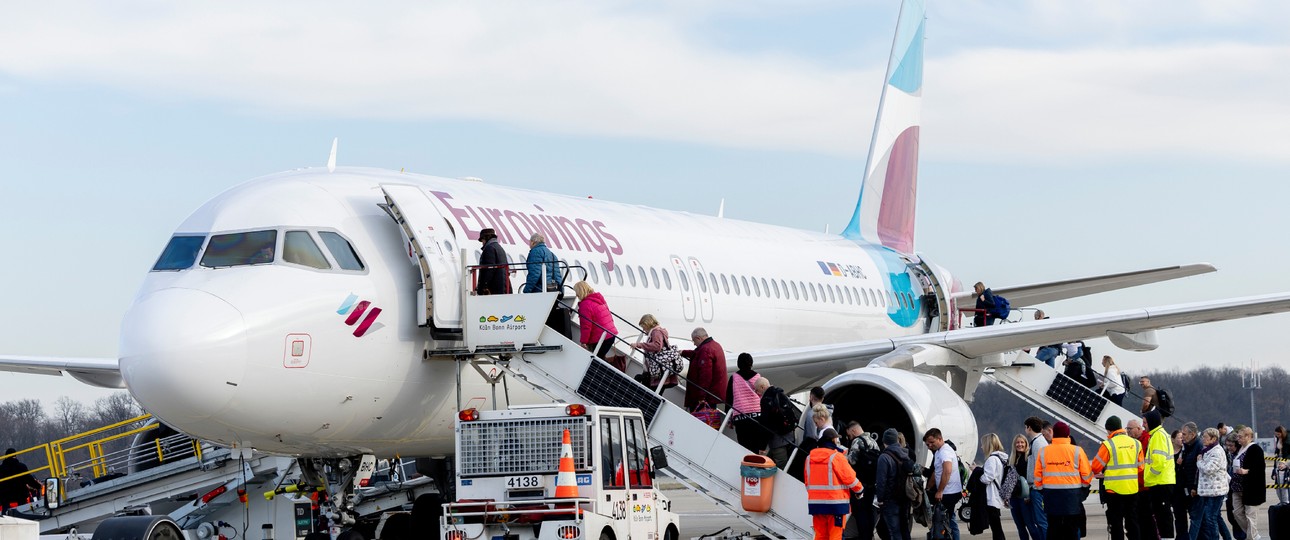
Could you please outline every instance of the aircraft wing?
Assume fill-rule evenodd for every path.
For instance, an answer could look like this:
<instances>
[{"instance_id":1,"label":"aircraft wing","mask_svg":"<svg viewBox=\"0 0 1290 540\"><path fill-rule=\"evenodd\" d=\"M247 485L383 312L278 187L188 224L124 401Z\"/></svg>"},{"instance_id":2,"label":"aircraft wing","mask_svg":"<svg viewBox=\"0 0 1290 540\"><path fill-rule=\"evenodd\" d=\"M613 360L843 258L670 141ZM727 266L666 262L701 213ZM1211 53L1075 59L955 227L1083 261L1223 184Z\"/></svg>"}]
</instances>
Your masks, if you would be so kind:
<instances>
[{"instance_id":1,"label":"aircraft wing","mask_svg":"<svg viewBox=\"0 0 1290 540\"><path fill-rule=\"evenodd\" d=\"M49 375L60 375L65 373L86 384L104 388L126 388L120 373L118 360L114 358L79 358L0 355L0 371L18 372Z\"/></svg>"},{"instance_id":2,"label":"aircraft wing","mask_svg":"<svg viewBox=\"0 0 1290 540\"><path fill-rule=\"evenodd\" d=\"M1007 298L1012 306L1030 306L1055 301L1073 298L1207 273L1216 271L1215 267L1207 263L1198 263L1089 277L1001 288L992 288L993 293ZM970 301L975 293L970 290L954 294L954 298L962 302Z\"/></svg>"},{"instance_id":3,"label":"aircraft wing","mask_svg":"<svg viewBox=\"0 0 1290 540\"><path fill-rule=\"evenodd\" d=\"M1072 317L1055 318L884 339L765 351L754 354L757 370L765 375L775 384L790 389L799 389L809 381L831 376L866 364L872 359L907 345L927 344L942 347L969 358L1012 351L1041 344L1109 337L1118 343L1138 339L1152 341L1140 335L1155 330L1279 313L1290 311L1290 292L1267 295L1210 301L1160 307L1136 309Z\"/></svg>"}]
</instances>

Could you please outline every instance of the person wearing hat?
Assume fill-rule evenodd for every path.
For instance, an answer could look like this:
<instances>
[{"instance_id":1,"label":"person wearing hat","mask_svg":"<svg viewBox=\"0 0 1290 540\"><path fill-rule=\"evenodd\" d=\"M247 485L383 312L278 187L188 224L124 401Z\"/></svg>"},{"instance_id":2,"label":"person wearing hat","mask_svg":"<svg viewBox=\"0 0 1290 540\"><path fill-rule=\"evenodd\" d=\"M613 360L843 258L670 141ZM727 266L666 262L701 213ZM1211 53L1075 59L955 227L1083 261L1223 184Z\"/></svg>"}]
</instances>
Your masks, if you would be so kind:
<instances>
[{"instance_id":1,"label":"person wearing hat","mask_svg":"<svg viewBox=\"0 0 1290 540\"><path fill-rule=\"evenodd\" d=\"M879 536L896 540L911 540L910 521L911 504L905 492L905 477L903 473L910 458L906 450L900 443L900 434L895 428L888 428L883 432L881 441L884 449L878 460L875 477L874 496L875 503L879 508L879 521L888 533L884 537L880 532Z\"/></svg>"},{"instance_id":2,"label":"person wearing hat","mask_svg":"<svg viewBox=\"0 0 1290 540\"><path fill-rule=\"evenodd\" d=\"M1100 446L1097 455L1090 465L1094 477L1102 479L1101 488L1105 497L1107 519L1111 529L1111 540L1122 540L1126 537L1131 540L1139 540L1139 526L1137 516L1138 475L1144 466L1144 454L1141 443L1126 433L1118 416L1111 416L1106 422L1107 438Z\"/></svg>"},{"instance_id":3,"label":"person wearing hat","mask_svg":"<svg viewBox=\"0 0 1290 540\"><path fill-rule=\"evenodd\" d=\"M480 231L478 239L483 245L479 261L479 267L477 275L476 290L477 295L504 294L509 293L509 283L507 277L507 260L504 250L500 244L493 228L486 228Z\"/></svg>"},{"instance_id":4,"label":"person wearing hat","mask_svg":"<svg viewBox=\"0 0 1290 540\"><path fill-rule=\"evenodd\" d=\"M1051 443L1040 451L1036 459L1034 474L1035 482L1034 489L1043 491L1045 509L1048 519L1047 540L1079 540L1080 515L1083 509L1083 500L1087 495L1091 477L1091 469L1088 457L1081 448L1071 443L1069 426L1064 422L1058 422L1053 427L1054 437Z\"/></svg>"},{"instance_id":5,"label":"person wearing hat","mask_svg":"<svg viewBox=\"0 0 1290 540\"><path fill-rule=\"evenodd\" d=\"M808 511L812 516L816 540L841 540L850 510L850 499L852 494L859 498L864 489L838 441L838 433L830 426L821 432L817 447L811 451L804 466L804 474L808 498Z\"/></svg>"},{"instance_id":6,"label":"person wearing hat","mask_svg":"<svg viewBox=\"0 0 1290 540\"><path fill-rule=\"evenodd\" d=\"M1153 516L1156 529L1160 538L1167 539L1175 537L1173 508L1171 502L1176 481L1173 443L1170 434L1162 427L1162 417L1158 409L1147 412L1144 416L1149 432L1149 442L1145 451L1144 485L1147 489L1148 508Z\"/></svg>"}]
</instances>

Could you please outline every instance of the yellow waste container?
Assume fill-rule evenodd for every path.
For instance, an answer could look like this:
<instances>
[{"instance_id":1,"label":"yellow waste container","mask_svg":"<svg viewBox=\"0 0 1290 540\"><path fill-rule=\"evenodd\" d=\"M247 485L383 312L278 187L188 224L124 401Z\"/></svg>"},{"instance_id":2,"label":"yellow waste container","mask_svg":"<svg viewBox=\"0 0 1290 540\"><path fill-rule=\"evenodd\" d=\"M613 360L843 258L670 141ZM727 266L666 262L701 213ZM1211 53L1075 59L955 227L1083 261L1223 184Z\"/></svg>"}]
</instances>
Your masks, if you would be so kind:
<instances>
[{"instance_id":1,"label":"yellow waste container","mask_svg":"<svg viewBox=\"0 0 1290 540\"><path fill-rule=\"evenodd\" d=\"M755 454L750 454L743 457L740 468L742 479L742 493L741 502L744 510L752 512L765 512L770 510L772 503L774 477L778 470L774 462L768 457Z\"/></svg>"}]
</instances>

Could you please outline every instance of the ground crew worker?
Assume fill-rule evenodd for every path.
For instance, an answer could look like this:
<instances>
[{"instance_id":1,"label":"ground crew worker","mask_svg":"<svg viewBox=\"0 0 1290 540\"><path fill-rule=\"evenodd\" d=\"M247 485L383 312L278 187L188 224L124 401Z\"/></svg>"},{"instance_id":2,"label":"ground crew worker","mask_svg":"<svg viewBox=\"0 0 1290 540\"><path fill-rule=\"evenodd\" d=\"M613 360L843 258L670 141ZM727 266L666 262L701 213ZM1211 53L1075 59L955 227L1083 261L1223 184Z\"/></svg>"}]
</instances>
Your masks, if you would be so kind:
<instances>
[{"instance_id":1,"label":"ground crew worker","mask_svg":"<svg viewBox=\"0 0 1290 540\"><path fill-rule=\"evenodd\" d=\"M1103 479L1101 485L1107 507L1106 516L1111 529L1111 540L1139 540L1139 531L1137 503L1138 485L1138 475L1144 466L1144 455L1141 443L1126 433L1118 416L1112 416L1104 423L1109 436L1099 447L1097 455L1091 464L1091 471L1095 477Z\"/></svg>"},{"instance_id":2,"label":"ground crew worker","mask_svg":"<svg viewBox=\"0 0 1290 540\"><path fill-rule=\"evenodd\" d=\"M811 451L804 464L804 475L808 498L808 511L813 517L815 540L841 540L850 508L851 494L858 498L863 491L863 487L838 443L838 436L834 428L826 428L820 435L817 447Z\"/></svg>"},{"instance_id":3,"label":"ground crew worker","mask_svg":"<svg viewBox=\"0 0 1290 540\"><path fill-rule=\"evenodd\" d=\"M1079 540L1080 515L1083 499L1087 497L1091 476L1091 471L1088 458L1081 448L1070 443L1070 427L1062 421L1053 426L1054 436L1052 442L1041 450L1036 459L1034 474L1035 483L1034 489L1043 491L1045 509L1048 519L1047 540Z\"/></svg>"},{"instance_id":4,"label":"ground crew worker","mask_svg":"<svg viewBox=\"0 0 1290 540\"><path fill-rule=\"evenodd\" d=\"M1144 415L1149 429L1149 441L1145 455L1144 484L1147 489L1150 512L1154 517L1155 524L1159 537L1163 539L1174 539L1174 519L1171 501L1175 483L1175 466L1172 439L1170 435L1162 426L1162 418L1158 410L1153 410Z\"/></svg>"}]
</instances>

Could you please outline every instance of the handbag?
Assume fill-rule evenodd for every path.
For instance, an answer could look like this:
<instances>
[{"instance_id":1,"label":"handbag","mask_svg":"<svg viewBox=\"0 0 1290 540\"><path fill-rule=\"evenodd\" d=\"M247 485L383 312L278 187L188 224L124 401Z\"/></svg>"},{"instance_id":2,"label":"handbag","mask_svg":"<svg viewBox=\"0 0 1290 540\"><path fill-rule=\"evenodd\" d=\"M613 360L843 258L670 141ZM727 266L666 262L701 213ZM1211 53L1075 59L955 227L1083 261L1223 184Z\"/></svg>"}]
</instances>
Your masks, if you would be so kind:
<instances>
[{"instance_id":1,"label":"handbag","mask_svg":"<svg viewBox=\"0 0 1290 540\"><path fill-rule=\"evenodd\" d=\"M722 416L721 412L714 408L705 401L700 401L691 414L695 417L702 421L710 427L714 429L719 429L722 421Z\"/></svg>"}]
</instances>

